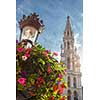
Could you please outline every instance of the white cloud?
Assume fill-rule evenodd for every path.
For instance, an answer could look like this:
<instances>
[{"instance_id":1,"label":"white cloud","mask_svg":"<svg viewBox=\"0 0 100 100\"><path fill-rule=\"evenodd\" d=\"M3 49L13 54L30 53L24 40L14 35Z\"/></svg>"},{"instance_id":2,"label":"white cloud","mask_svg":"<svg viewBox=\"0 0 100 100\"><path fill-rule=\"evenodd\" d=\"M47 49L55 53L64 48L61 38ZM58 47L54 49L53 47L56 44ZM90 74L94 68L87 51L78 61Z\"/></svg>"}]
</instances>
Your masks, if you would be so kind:
<instances>
[{"instance_id":1,"label":"white cloud","mask_svg":"<svg viewBox=\"0 0 100 100\"><path fill-rule=\"evenodd\" d=\"M82 62L83 58L82 60L83 55L82 57L83 51L82 44L80 42L80 37L81 37L79 33L75 34L74 40L75 38L74 44L77 49L77 53L79 54L80 58L80 62L82 65Z\"/></svg>"},{"instance_id":2,"label":"white cloud","mask_svg":"<svg viewBox=\"0 0 100 100\"><path fill-rule=\"evenodd\" d=\"M80 41L79 40L80 34L79 33L75 34L74 40L75 38L74 44L77 48L81 47Z\"/></svg>"}]
</instances>

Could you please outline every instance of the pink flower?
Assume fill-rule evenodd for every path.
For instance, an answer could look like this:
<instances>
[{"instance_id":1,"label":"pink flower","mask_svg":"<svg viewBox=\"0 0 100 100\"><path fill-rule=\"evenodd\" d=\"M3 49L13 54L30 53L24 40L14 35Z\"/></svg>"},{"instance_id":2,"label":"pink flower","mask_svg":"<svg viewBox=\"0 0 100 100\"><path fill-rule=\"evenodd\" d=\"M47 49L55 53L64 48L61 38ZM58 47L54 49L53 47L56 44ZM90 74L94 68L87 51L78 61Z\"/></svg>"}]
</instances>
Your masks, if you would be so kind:
<instances>
[{"instance_id":1,"label":"pink flower","mask_svg":"<svg viewBox=\"0 0 100 100\"><path fill-rule=\"evenodd\" d=\"M26 85L26 78L20 78L19 77L18 82L24 86Z\"/></svg>"},{"instance_id":2,"label":"pink flower","mask_svg":"<svg viewBox=\"0 0 100 100\"><path fill-rule=\"evenodd\" d=\"M29 53L25 53L25 55L28 59L30 56L30 54Z\"/></svg>"},{"instance_id":3,"label":"pink flower","mask_svg":"<svg viewBox=\"0 0 100 100\"><path fill-rule=\"evenodd\" d=\"M58 56L58 53L56 52L53 53L54 56Z\"/></svg>"},{"instance_id":4,"label":"pink flower","mask_svg":"<svg viewBox=\"0 0 100 100\"><path fill-rule=\"evenodd\" d=\"M63 77L62 74L59 74L58 78L59 77L61 79Z\"/></svg>"},{"instance_id":5,"label":"pink flower","mask_svg":"<svg viewBox=\"0 0 100 100\"><path fill-rule=\"evenodd\" d=\"M47 66L51 66L49 62L47 65Z\"/></svg>"},{"instance_id":6,"label":"pink flower","mask_svg":"<svg viewBox=\"0 0 100 100\"><path fill-rule=\"evenodd\" d=\"M27 48L26 51L26 53L30 53L30 52L32 49L31 48Z\"/></svg>"},{"instance_id":7,"label":"pink flower","mask_svg":"<svg viewBox=\"0 0 100 100\"><path fill-rule=\"evenodd\" d=\"M32 49L31 48L27 48L24 56L25 60L30 57L30 52Z\"/></svg>"},{"instance_id":8,"label":"pink flower","mask_svg":"<svg viewBox=\"0 0 100 100\"><path fill-rule=\"evenodd\" d=\"M51 71L51 69L52 68L48 67L47 71L50 75Z\"/></svg>"},{"instance_id":9,"label":"pink flower","mask_svg":"<svg viewBox=\"0 0 100 100\"><path fill-rule=\"evenodd\" d=\"M64 72L67 72L67 69L65 69Z\"/></svg>"},{"instance_id":10,"label":"pink flower","mask_svg":"<svg viewBox=\"0 0 100 100\"><path fill-rule=\"evenodd\" d=\"M21 52L25 49L21 47L17 48L18 53L19 52Z\"/></svg>"},{"instance_id":11,"label":"pink flower","mask_svg":"<svg viewBox=\"0 0 100 100\"><path fill-rule=\"evenodd\" d=\"M50 50L46 50L46 51L48 54L52 52Z\"/></svg>"},{"instance_id":12,"label":"pink flower","mask_svg":"<svg viewBox=\"0 0 100 100\"><path fill-rule=\"evenodd\" d=\"M47 52L43 52L44 55L47 56L48 56L48 53Z\"/></svg>"}]
</instances>

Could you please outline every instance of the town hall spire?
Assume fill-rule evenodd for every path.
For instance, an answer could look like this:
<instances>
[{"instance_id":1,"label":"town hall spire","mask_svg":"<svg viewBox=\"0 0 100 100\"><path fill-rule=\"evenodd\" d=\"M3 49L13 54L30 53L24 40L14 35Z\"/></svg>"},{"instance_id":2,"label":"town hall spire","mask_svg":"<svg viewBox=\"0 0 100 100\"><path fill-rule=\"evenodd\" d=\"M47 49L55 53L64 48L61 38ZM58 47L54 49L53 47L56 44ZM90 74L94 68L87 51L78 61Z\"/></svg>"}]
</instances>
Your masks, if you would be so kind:
<instances>
[{"instance_id":1,"label":"town hall spire","mask_svg":"<svg viewBox=\"0 0 100 100\"><path fill-rule=\"evenodd\" d=\"M65 27L63 41L63 45L61 45L61 61L65 64L63 65L67 66L67 74L65 78L68 84L68 89L65 90L65 94L67 95L67 100L82 100L82 93L81 78L80 65L80 61L79 61L80 59L77 53L77 50L75 49L74 42L74 32L73 34L71 23L70 16L67 16L66 26Z\"/></svg>"},{"instance_id":2,"label":"town hall spire","mask_svg":"<svg viewBox=\"0 0 100 100\"><path fill-rule=\"evenodd\" d=\"M68 15L66 25L64 33L63 42L64 43L63 46L63 50L60 51L64 51L64 55L65 54L63 59L62 57L63 61L64 63L65 61L65 65L69 67L68 68L69 70L73 70L73 61L72 63L73 56L74 52L73 54L74 50L74 36L72 31L70 18ZM61 55L63 55L62 53Z\"/></svg>"}]
</instances>

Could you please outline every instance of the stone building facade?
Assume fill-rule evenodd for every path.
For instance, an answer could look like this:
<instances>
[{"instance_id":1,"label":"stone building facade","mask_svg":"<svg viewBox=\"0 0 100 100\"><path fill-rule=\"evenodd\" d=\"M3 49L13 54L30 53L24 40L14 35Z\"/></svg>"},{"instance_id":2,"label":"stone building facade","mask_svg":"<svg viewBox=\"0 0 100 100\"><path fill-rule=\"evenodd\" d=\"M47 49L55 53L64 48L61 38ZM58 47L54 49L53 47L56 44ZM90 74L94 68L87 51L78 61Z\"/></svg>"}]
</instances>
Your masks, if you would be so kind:
<instances>
[{"instance_id":1,"label":"stone building facade","mask_svg":"<svg viewBox=\"0 0 100 100\"><path fill-rule=\"evenodd\" d=\"M81 78L80 65L81 67L80 62L80 58L77 52L77 49L74 45L74 34L72 30L70 18L68 15L67 20L66 26L65 28L63 40L63 44L61 46L61 60L64 64L65 65L67 66L67 74L65 78L67 82L68 86L68 90L67 88L64 93L67 95L67 99L70 100L82 100L83 98L83 92L82 92L83 90L81 82Z\"/></svg>"}]
</instances>

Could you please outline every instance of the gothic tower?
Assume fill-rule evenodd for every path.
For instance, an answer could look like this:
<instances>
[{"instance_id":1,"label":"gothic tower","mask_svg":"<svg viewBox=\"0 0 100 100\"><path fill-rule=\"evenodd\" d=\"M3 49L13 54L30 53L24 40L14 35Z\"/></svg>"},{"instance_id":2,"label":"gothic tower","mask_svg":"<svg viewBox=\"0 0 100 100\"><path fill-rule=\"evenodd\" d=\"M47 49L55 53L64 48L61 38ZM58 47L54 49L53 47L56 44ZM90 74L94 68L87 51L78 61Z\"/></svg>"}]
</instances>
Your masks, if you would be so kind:
<instances>
[{"instance_id":1,"label":"gothic tower","mask_svg":"<svg viewBox=\"0 0 100 100\"><path fill-rule=\"evenodd\" d=\"M63 40L63 44L61 46L61 60L64 64L65 65L67 66L67 74L65 78L67 82L68 86L68 88L69 89L65 90L66 96L67 94L67 99L70 100L82 100L82 92L81 79L80 64L80 58L77 52L77 49L74 45L74 34L71 27L70 17L68 15L67 20L66 26L65 28Z\"/></svg>"}]
</instances>

